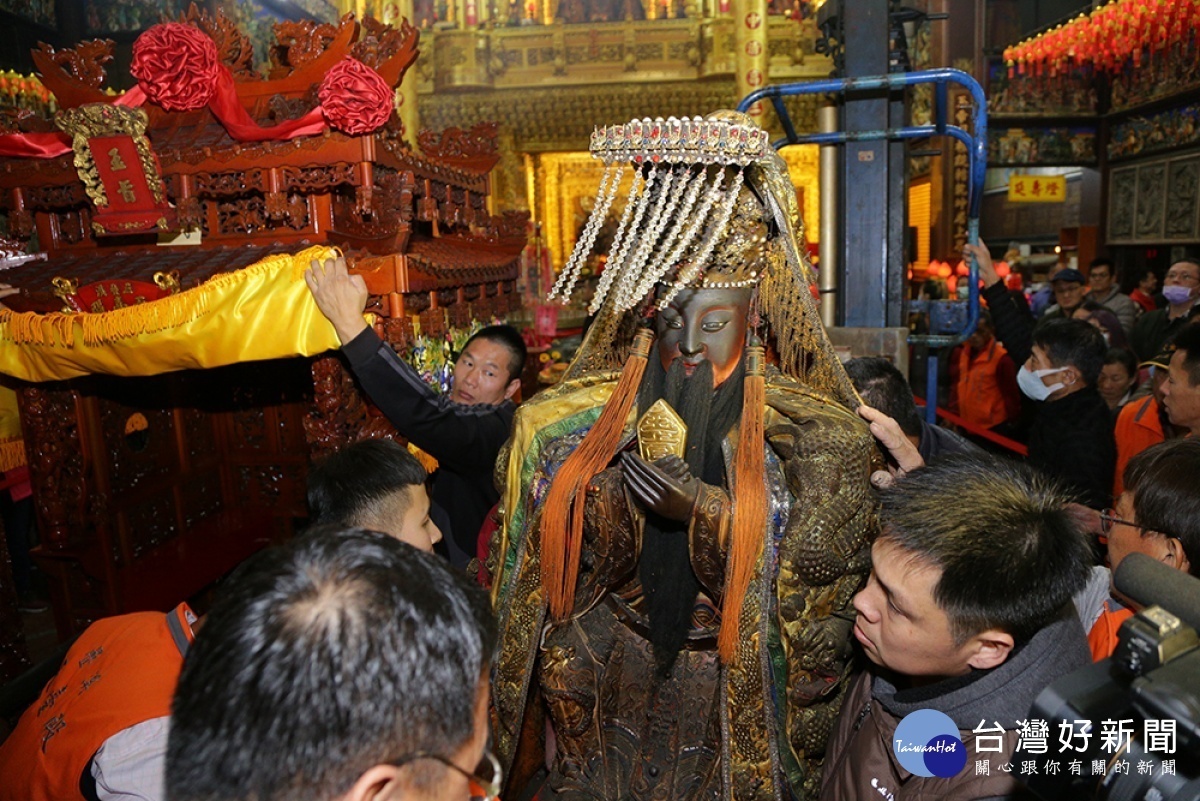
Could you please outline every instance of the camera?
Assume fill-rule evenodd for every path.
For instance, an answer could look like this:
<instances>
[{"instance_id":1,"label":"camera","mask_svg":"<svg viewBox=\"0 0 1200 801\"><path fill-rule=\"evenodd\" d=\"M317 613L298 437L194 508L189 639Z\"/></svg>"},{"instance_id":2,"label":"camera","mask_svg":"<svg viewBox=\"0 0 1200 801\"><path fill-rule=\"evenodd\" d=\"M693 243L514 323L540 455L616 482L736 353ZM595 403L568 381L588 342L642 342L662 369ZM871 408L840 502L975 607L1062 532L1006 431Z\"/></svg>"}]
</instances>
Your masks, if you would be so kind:
<instances>
[{"instance_id":1,"label":"camera","mask_svg":"<svg viewBox=\"0 0 1200 801\"><path fill-rule=\"evenodd\" d=\"M1114 657L1081 669L1055 682L1036 698L1030 717L1056 722L1061 728L1060 743L1069 744L1070 759L1094 770L1043 772L1027 779L1027 787L1044 801L1091 798L1119 801L1200 801L1200 617L1200 580L1139 554L1131 554L1121 563L1113 579L1119 592L1146 607L1122 624Z\"/></svg>"}]
</instances>

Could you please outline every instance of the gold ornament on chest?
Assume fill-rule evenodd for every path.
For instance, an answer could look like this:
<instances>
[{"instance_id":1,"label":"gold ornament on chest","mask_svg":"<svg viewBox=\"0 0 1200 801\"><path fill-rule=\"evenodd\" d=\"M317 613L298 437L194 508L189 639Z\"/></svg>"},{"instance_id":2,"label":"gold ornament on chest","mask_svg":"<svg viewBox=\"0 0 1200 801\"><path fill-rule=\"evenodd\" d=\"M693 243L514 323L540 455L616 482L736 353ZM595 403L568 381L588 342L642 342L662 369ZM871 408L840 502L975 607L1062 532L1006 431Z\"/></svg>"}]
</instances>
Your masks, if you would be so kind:
<instances>
[{"instance_id":1,"label":"gold ornament on chest","mask_svg":"<svg viewBox=\"0 0 1200 801\"><path fill-rule=\"evenodd\" d=\"M653 462L665 456L674 455L683 458L685 451L687 436L687 427L683 420L665 400L660 398L647 411L638 422L636 427L640 456L647 461Z\"/></svg>"}]
</instances>

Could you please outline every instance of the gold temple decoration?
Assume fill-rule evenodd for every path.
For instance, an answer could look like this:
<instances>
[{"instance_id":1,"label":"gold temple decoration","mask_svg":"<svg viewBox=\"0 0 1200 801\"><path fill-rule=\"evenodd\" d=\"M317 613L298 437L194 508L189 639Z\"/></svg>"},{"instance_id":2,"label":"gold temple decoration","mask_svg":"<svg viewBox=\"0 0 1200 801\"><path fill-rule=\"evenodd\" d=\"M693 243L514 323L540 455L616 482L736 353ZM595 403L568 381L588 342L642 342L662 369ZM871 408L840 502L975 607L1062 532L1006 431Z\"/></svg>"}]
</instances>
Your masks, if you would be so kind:
<instances>
[{"instance_id":1,"label":"gold temple decoration","mask_svg":"<svg viewBox=\"0 0 1200 801\"><path fill-rule=\"evenodd\" d=\"M71 300L78 294L79 288L79 280L58 276L51 278L51 285L53 289L53 294L64 302L63 313L75 313L77 310Z\"/></svg>"},{"instance_id":2,"label":"gold temple decoration","mask_svg":"<svg viewBox=\"0 0 1200 801\"><path fill-rule=\"evenodd\" d=\"M169 271L159 271L153 274L153 282L161 289L170 294L175 294L181 290L180 275L178 270L173 270Z\"/></svg>"},{"instance_id":3,"label":"gold temple decoration","mask_svg":"<svg viewBox=\"0 0 1200 801\"><path fill-rule=\"evenodd\" d=\"M132 138L136 146L141 168L157 205L165 202L159 169L146 134L148 118L144 110L101 103L60 110L55 119L57 126L72 137L75 154L75 164L88 196L97 207L107 206L109 202L98 172L88 139L124 135Z\"/></svg>"},{"instance_id":4,"label":"gold temple decoration","mask_svg":"<svg viewBox=\"0 0 1200 801\"><path fill-rule=\"evenodd\" d=\"M665 400L660 398L646 411L636 425L639 452L643 459L652 462L665 456L674 455L682 458L685 452L687 436L686 424Z\"/></svg>"}]
</instances>

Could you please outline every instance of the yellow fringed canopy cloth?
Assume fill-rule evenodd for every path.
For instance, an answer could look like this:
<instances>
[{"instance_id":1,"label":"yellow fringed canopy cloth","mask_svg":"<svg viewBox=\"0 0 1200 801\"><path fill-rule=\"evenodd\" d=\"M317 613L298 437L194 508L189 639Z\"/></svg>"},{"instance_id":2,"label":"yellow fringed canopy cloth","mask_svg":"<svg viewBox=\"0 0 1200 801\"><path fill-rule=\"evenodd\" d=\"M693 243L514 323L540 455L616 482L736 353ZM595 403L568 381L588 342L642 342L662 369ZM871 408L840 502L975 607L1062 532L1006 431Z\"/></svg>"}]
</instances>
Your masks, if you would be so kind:
<instances>
[{"instance_id":1,"label":"yellow fringed canopy cloth","mask_svg":"<svg viewBox=\"0 0 1200 801\"><path fill-rule=\"evenodd\" d=\"M340 346L334 329L318 309L303 279L311 260L332 257L334 249L320 245L294 254L277 254L237 271L218 275L198 286L158 300L101 313L22 313L0 310L0 372L30 382L64 380L90 374L146 376L186 369L214 368L241 362L314 355Z\"/></svg>"},{"instance_id":2,"label":"yellow fringed canopy cloth","mask_svg":"<svg viewBox=\"0 0 1200 801\"><path fill-rule=\"evenodd\" d=\"M26 456L19 418L16 393L10 389L0 386L0 474L26 464Z\"/></svg>"}]
</instances>

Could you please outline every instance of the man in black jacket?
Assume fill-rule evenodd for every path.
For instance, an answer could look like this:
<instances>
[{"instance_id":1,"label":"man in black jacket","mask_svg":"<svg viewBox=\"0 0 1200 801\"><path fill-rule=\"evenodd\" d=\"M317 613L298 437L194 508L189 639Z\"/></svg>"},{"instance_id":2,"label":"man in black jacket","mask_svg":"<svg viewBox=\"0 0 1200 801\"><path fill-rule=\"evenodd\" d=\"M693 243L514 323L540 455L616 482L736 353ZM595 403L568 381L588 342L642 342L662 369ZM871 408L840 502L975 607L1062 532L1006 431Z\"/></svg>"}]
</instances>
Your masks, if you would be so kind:
<instances>
[{"instance_id":1,"label":"man in black jacket","mask_svg":"<svg viewBox=\"0 0 1200 801\"><path fill-rule=\"evenodd\" d=\"M452 564L464 568L476 552L476 538L487 515L499 498L492 478L498 452L509 436L515 410L512 398L519 388L527 350L518 332L507 326L487 326L470 339L455 364L453 387L448 397L435 391L375 333L362 317L369 293L361 276L350 275L343 258L313 264L305 278L320 310L333 324L350 367L371 400L404 437L439 461L431 492L433 503L445 512L449 528L444 540Z\"/></svg>"},{"instance_id":2,"label":"man in black jacket","mask_svg":"<svg viewBox=\"0 0 1200 801\"><path fill-rule=\"evenodd\" d=\"M1100 510L1111 505L1112 474L1115 468L1115 447L1111 417L1095 386L1107 349L1098 329L1080 320L1049 320L1037 326L1025 310L1020 309L996 273L987 247L966 245L966 255L977 259L984 292L995 326L996 335L1016 363L1023 365L1017 379L1023 394L1037 402L1028 440L1028 461L1064 482L1083 504Z\"/></svg>"}]
</instances>

